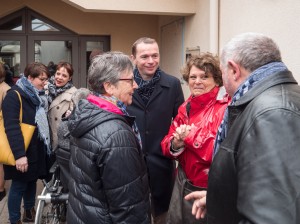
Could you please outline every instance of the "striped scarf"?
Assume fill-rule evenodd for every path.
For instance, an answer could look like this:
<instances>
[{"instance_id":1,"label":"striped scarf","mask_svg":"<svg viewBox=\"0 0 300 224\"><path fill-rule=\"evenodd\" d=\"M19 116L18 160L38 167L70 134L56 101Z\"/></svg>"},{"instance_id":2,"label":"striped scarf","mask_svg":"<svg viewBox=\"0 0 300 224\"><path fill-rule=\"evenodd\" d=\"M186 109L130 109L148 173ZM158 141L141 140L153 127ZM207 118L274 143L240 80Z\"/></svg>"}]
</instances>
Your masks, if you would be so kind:
<instances>
[{"instance_id":1,"label":"striped scarf","mask_svg":"<svg viewBox=\"0 0 300 224\"><path fill-rule=\"evenodd\" d=\"M248 78L245 81L238 89L235 93L233 97L230 105L235 105L238 100L243 96L252 88L258 83L265 78L274 75L279 72L287 70L287 67L281 62L272 62L260 67L252 72ZM213 156L218 152L219 148L220 145L227 136L228 126L228 108L227 108L224 114L223 120L222 121L218 129L218 131L217 136L215 140Z\"/></svg>"}]
</instances>

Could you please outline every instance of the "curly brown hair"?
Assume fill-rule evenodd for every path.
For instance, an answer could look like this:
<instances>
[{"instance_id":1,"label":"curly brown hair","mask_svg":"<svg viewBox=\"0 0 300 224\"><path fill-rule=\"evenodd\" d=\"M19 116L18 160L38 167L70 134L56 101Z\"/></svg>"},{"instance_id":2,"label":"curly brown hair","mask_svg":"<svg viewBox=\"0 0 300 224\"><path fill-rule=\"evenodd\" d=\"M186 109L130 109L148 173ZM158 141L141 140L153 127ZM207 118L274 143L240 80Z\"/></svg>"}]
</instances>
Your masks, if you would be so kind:
<instances>
[{"instance_id":1,"label":"curly brown hair","mask_svg":"<svg viewBox=\"0 0 300 224\"><path fill-rule=\"evenodd\" d=\"M190 56L187 62L181 70L181 72L183 79L187 82L188 82L190 70L191 70L192 66L194 66L206 72L207 73L211 73L215 82L220 86L223 86L222 73L220 68L220 64L218 56L214 56L214 55L208 52L205 53L201 53L200 55L194 55Z\"/></svg>"}]
</instances>

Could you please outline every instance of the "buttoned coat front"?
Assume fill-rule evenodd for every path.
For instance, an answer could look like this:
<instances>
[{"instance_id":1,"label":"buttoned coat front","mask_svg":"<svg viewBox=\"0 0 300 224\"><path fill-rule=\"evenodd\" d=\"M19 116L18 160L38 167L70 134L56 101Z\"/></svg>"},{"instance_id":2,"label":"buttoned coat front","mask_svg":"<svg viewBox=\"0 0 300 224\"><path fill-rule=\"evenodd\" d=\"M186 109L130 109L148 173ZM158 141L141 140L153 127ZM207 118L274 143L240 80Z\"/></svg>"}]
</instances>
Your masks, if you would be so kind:
<instances>
[{"instance_id":1,"label":"buttoned coat front","mask_svg":"<svg viewBox=\"0 0 300 224\"><path fill-rule=\"evenodd\" d=\"M170 127L168 135L166 135L161 144L164 155L170 158L178 160L178 161L187 177L192 184L198 187L207 188L208 173L212 160L213 148L216 134L219 126L223 118L224 113L230 100L228 94L227 95L224 87L216 87L209 92L195 97L191 95L180 107L178 114ZM176 128L184 124L189 125L194 125L194 127L186 137L184 141L185 147L180 153L174 154L171 153L171 142L173 139L173 135L176 131Z\"/></svg>"},{"instance_id":2,"label":"buttoned coat front","mask_svg":"<svg viewBox=\"0 0 300 224\"><path fill-rule=\"evenodd\" d=\"M49 124L51 132L52 144L52 150L55 150L57 146L58 142L57 132L58 126L61 122L61 120L63 116L66 112L68 110L72 110L73 108L72 102L71 99L73 94L77 89L76 87L72 87L56 97L51 103L49 107L48 114Z\"/></svg>"},{"instance_id":3,"label":"buttoned coat front","mask_svg":"<svg viewBox=\"0 0 300 224\"><path fill-rule=\"evenodd\" d=\"M127 107L129 114L136 116L136 122L140 132L143 146L143 151L146 157L147 165L150 178L150 184L152 200L155 206L155 216L159 215L168 210L171 197L174 179L174 174L175 164L173 160L164 156L163 156L160 144L164 136L167 134L173 118L177 115L179 106L184 102L183 94L180 82L176 77L167 74L161 71L161 76L146 106L136 90L133 96L133 101L131 105Z\"/></svg>"}]
</instances>

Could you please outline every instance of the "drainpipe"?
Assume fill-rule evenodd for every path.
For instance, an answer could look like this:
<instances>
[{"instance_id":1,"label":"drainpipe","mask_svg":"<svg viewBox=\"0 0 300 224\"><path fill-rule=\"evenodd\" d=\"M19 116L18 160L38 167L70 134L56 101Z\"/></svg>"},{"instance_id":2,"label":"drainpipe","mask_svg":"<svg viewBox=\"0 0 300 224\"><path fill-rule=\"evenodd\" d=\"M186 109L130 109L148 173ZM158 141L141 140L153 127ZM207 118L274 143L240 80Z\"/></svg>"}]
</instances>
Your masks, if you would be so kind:
<instances>
[{"instance_id":1,"label":"drainpipe","mask_svg":"<svg viewBox=\"0 0 300 224\"><path fill-rule=\"evenodd\" d=\"M214 54L219 54L219 0L210 0L210 52Z\"/></svg>"}]
</instances>

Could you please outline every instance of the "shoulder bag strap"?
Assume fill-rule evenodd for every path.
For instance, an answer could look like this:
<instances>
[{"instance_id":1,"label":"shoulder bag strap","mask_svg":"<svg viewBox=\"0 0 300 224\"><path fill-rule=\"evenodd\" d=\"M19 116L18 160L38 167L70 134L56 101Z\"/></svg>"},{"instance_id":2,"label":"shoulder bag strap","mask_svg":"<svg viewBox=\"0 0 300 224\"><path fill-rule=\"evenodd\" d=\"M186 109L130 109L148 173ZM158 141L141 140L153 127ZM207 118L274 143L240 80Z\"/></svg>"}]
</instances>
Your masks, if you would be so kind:
<instances>
[{"instance_id":1,"label":"shoulder bag strap","mask_svg":"<svg viewBox=\"0 0 300 224\"><path fill-rule=\"evenodd\" d=\"M20 95L18 91L16 90L14 91L17 93L20 103L20 123L22 123L23 114L22 111L22 100Z\"/></svg>"}]
</instances>

